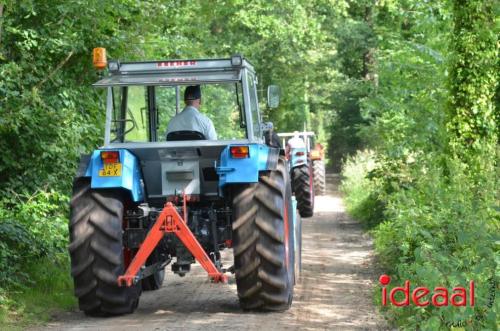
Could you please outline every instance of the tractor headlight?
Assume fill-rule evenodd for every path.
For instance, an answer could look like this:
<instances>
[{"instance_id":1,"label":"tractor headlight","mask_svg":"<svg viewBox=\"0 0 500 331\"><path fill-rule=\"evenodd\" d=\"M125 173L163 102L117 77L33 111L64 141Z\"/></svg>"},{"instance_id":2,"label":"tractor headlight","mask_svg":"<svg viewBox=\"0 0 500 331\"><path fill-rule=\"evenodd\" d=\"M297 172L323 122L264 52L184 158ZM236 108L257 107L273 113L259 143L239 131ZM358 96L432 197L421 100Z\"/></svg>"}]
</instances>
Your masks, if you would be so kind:
<instances>
[{"instance_id":1,"label":"tractor headlight","mask_svg":"<svg viewBox=\"0 0 500 331\"><path fill-rule=\"evenodd\" d=\"M109 61L108 68L110 72L115 72L119 70L119 62L117 61Z\"/></svg>"},{"instance_id":2,"label":"tractor headlight","mask_svg":"<svg viewBox=\"0 0 500 331\"><path fill-rule=\"evenodd\" d=\"M231 58L231 64L232 66L236 66L237 67L242 66L242 56L240 55L233 55Z\"/></svg>"}]
</instances>

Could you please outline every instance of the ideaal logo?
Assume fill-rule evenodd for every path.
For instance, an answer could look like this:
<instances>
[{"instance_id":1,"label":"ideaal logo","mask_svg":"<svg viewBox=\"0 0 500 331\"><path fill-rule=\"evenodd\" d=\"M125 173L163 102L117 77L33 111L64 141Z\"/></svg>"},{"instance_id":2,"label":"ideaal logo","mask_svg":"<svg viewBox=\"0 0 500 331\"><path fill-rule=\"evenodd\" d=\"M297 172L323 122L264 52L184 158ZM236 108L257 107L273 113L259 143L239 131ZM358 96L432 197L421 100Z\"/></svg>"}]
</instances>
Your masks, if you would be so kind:
<instances>
[{"instance_id":1,"label":"ideaal logo","mask_svg":"<svg viewBox=\"0 0 500 331\"><path fill-rule=\"evenodd\" d=\"M455 306L469 306L474 307L475 301L475 287L473 280L469 281L468 288L462 287L455 287L450 291L444 287L435 287L432 292L429 288L421 286L414 288L410 296L410 289L411 285L409 280L406 280L403 287L396 287L392 288L389 294L389 299L392 305L400 307L410 305L410 300L417 306L423 307L431 304L437 307L450 305ZM378 281L383 285L382 292L382 305L386 306L388 297L386 285L390 284L391 278L387 275L381 275ZM395 299L397 293L402 293L405 298L399 301Z\"/></svg>"},{"instance_id":2,"label":"ideaal logo","mask_svg":"<svg viewBox=\"0 0 500 331\"><path fill-rule=\"evenodd\" d=\"M399 307L405 306L409 306L410 300L416 305L421 307L430 305L431 304L436 307L447 306L451 303L452 306L466 306L475 307L475 284L473 280L469 281L468 288L462 287L454 287L450 292L447 288L441 287L436 287L432 292L426 287L416 287L412 292L410 297L410 281L406 280L404 287L394 287L389 293L389 299L392 304ZM491 309L494 304L496 296L497 280L492 276L489 280L489 293L486 306L476 311L473 318L479 322L485 319L487 309ZM389 284L392 279L387 275L381 275L378 281L384 286L382 289L382 305L387 306L387 289L385 286ZM447 322L447 327L461 327L473 324L472 318L467 320L458 320ZM400 292L404 295L404 299L400 301L396 301L396 294Z\"/></svg>"}]
</instances>

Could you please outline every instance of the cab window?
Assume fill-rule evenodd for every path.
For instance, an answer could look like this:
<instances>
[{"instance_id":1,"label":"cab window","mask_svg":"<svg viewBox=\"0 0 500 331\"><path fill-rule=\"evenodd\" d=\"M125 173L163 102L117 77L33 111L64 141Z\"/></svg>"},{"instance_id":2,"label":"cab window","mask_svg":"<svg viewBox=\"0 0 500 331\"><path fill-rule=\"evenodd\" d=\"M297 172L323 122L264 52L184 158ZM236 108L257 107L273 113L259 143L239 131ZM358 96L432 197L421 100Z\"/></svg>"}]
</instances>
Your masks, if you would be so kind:
<instances>
[{"instance_id":1,"label":"cab window","mask_svg":"<svg viewBox=\"0 0 500 331\"><path fill-rule=\"evenodd\" d=\"M157 86L155 91L156 99L157 114L158 118L157 139L159 141L166 141L166 135L168 124L172 118L176 115L176 88L173 86ZM179 111L182 111L183 103L181 97L180 107Z\"/></svg>"},{"instance_id":2,"label":"cab window","mask_svg":"<svg viewBox=\"0 0 500 331\"><path fill-rule=\"evenodd\" d=\"M250 101L249 108L251 112L252 121L253 129L253 133L255 138L260 138L261 136L260 119L258 106L256 86L255 78L253 74L249 73L247 75L247 83L249 90Z\"/></svg>"},{"instance_id":3,"label":"cab window","mask_svg":"<svg viewBox=\"0 0 500 331\"><path fill-rule=\"evenodd\" d=\"M111 125L111 142L145 142L149 140L148 129L146 93L145 87L141 86L130 86L121 88L117 87L113 88L113 111Z\"/></svg>"},{"instance_id":4,"label":"cab window","mask_svg":"<svg viewBox=\"0 0 500 331\"><path fill-rule=\"evenodd\" d=\"M153 87L139 86L113 87L113 111L111 125L111 142L135 142L166 141L166 134L169 122L176 116L176 103L177 95L175 86L157 86ZM242 92L241 83L225 83L223 84L206 84L201 86L202 94L200 112L210 118L215 128L219 140L225 140L242 139L246 137L246 129L244 121ZM185 87L180 85L179 92L180 96L179 113L185 106L183 99ZM153 103L147 97L155 99Z\"/></svg>"},{"instance_id":5,"label":"cab window","mask_svg":"<svg viewBox=\"0 0 500 331\"><path fill-rule=\"evenodd\" d=\"M201 91L202 95L201 99L200 112L210 118L214 125L218 140L229 140L245 138L246 134L245 128L240 119L240 105L242 106L241 86L231 83L223 84L206 84L201 86ZM156 102L158 113L158 127L157 136L159 141L165 141L169 121L176 115L176 88L168 86L160 86L156 88ZM183 98L185 87L181 85L180 90L180 112L184 109L185 105Z\"/></svg>"},{"instance_id":6,"label":"cab window","mask_svg":"<svg viewBox=\"0 0 500 331\"><path fill-rule=\"evenodd\" d=\"M210 84L202 86L202 97L201 112L208 116L212 120L219 140L229 140L245 138L246 134L245 129L240 120L240 109L238 101L242 107L241 87L239 87L235 84Z\"/></svg>"}]
</instances>

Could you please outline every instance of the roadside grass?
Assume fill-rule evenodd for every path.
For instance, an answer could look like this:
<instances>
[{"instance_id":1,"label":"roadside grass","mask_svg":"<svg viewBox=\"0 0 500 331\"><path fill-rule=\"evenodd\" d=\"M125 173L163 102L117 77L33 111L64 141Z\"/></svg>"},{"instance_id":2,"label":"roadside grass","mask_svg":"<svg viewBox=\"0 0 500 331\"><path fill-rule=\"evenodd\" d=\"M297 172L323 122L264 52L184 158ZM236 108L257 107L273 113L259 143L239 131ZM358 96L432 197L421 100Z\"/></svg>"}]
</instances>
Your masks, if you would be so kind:
<instances>
[{"instance_id":1,"label":"roadside grass","mask_svg":"<svg viewBox=\"0 0 500 331\"><path fill-rule=\"evenodd\" d=\"M19 330L24 329L29 326L40 325L45 323L50 320L54 313L65 310L73 309L77 303L73 293L73 284L70 275L69 265L67 259L62 262L55 262L48 258L44 258L25 268L30 278L30 285L22 288L10 288L5 291L5 296L0 302L0 330Z\"/></svg>"},{"instance_id":2,"label":"roadside grass","mask_svg":"<svg viewBox=\"0 0 500 331\"><path fill-rule=\"evenodd\" d=\"M354 157L348 158L344 164L342 174L342 180L340 190L343 194L344 200L348 214L356 219L360 220L365 230L370 230L377 225L382 217L382 209L379 201L376 196L377 191L373 182L367 176L376 166L374 151L365 150L360 152ZM376 218L374 216L376 210Z\"/></svg>"}]
</instances>

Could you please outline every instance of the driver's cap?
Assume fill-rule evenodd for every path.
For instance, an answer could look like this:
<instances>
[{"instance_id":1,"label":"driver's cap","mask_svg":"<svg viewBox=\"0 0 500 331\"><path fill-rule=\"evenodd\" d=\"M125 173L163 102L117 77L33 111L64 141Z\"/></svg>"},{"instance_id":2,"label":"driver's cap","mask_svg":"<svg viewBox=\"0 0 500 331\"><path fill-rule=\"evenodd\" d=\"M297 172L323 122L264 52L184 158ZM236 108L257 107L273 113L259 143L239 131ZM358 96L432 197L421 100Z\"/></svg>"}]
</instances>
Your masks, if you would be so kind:
<instances>
[{"instance_id":1,"label":"driver's cap","mask_svg":"<svg viewBox=\"0 0 500 331\"><path fill-rule=\"evenodd\" d=\"M200 85L196 85L194 86L190 86L186 87L184 95L184 100L196 100L201 98L201 90Z\"/></svg>"}]
</instances>

